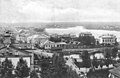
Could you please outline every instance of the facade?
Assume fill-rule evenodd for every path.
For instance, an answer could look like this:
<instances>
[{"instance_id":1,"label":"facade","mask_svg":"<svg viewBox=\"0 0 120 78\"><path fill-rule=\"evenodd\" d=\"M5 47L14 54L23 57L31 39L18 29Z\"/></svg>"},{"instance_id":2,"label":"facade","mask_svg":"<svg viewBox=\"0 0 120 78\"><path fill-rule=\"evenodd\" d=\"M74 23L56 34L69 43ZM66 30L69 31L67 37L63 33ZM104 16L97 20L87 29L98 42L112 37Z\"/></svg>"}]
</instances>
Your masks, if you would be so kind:
<instances>
[{"instance_id":1,"label":"facade","mask_svg":"<svg viewBox=\"0 0 120 78\"><path fill-rule=\"evenodd\" d=\"M60 48L61 50L63 46L67 44L64 42L58 42L56 43L49 41L45 43L44 46L45 49L51 49L58 48L59 49Z\"/></svg>"},{"instance_id":2,"label":"facade","mask_svg":"<svg viewBox=\"0 0 120 78\"><path fill-rule=\"evenodd\" d=\"M95 58L99 60L101 59L105 59L104 54L102 53L95 53L94 55L90 55L90 58L93 59Z\"/></svg>"},{"instance_id":3,"label":"facade","mask_svg":"<svg viewBox=\"0 0 120 78\"><path fill-rule=\"evenodd\" d=\"M62 48L65 49L77 49L84 48L88 48L90 47L85 45L79 44L67 44Z\"/></svg>"},{"instance_id":4,"label":"facade","mask_svg":"<svg viewBox=\"0 0 120 78\"><path fill-rule=\"evenodd\" d=\"M100 41L99 43L101 44L108 45L115 45L115 44L117 41L117 39L115 35L111 34L105 34L99 37Z\"/></svg>"}]
</instances>

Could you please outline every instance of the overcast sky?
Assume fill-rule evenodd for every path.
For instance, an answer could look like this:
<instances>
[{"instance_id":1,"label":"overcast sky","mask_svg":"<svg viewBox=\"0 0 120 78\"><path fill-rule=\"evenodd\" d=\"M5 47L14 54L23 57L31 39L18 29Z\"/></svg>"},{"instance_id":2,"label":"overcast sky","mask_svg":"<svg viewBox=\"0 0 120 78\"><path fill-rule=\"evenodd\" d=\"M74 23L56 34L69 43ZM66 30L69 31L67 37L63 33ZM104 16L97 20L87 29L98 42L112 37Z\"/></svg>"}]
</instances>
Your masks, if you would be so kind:
<instances>
[{"instance_id":1,"label":"overcast sky","mask_svg":"<svg viewBox=\"0 0 120 78\"><path fill-rule=\"evenodd\" d=\"M67 22L71 21L72 22L79 22L83 21L94 22L105 22L112 21L117 22L115 21L120 21L120 0L0 0L0 22L8 22L12 23L17 22L53 22L58 21Z\"/></svg>"}]
</instances>

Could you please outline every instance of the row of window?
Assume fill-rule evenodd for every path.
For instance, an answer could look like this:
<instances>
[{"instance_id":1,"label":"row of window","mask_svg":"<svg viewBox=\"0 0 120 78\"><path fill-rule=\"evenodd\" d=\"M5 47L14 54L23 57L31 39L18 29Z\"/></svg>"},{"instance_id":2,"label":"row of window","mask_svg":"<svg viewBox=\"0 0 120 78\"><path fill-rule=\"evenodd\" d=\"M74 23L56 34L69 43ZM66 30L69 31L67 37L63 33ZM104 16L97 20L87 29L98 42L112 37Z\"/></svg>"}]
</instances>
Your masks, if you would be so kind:
<instances>
[{"instance_id":1,"label":"row of window","mask_svg":"<svg viewBox=\"0 0 120 78\"><path fill-rule=\"evenodd\" d=\"M103 39L103 42L115 42L115 39Z\"/></svg>"},{"instance_id":2,"label":"row of window","mask_svg":"<svg viewBox=\"0 0 120 78\"><path fill-rule=\"evenodd\" d=\"M71 49L84 48L89 48L89 46L85 46L75 45L45 45L46 48L58 48L67 49Z\"/></svg>"},{"instance_id":3,"label":"row of window","mask_svg":"<svg viewBox=\"0 0 120 78\"><path fill-rule=\"evenodd\" d=\"M45 47L63 47L65 45L61 44L56 44L52 45L45 45Z\"/></svg>"}]
</instances>

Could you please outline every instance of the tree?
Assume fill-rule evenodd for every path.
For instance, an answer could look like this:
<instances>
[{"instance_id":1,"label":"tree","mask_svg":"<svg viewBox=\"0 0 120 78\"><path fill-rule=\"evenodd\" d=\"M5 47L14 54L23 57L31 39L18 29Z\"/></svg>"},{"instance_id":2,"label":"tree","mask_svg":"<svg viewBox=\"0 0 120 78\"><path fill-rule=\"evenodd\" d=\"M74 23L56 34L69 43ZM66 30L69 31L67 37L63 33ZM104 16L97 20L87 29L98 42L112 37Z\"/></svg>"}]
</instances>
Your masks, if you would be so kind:
<instances>
[{"instance_id":1,"label":"tree","mask_svg":"<svg viewBox=\"0 0 120 78\"><path fill-rule=\"evenodd\" d=\"M13 65L11 60L8 60L7 56L4 61L2 63L2 67L1 71L2 77L9 78L11 78L13 76L12 73L13 69Z\"/></svg>"},{"instance_id":2,"label":"tree","mask_svg":"<svg viewBox=\"0 0 120 78\"><path fill-rule=\"evenodd\" d=\"M57 37L50 37L50 39L49 40L53 42L61 42L61 38Z\"/></svg>"},{"instance_id":3,"label":"tree","mask_svg":"<svg viewBox=\"0 0 120 78\"><path fill-rule=\"evenodd\" d=\"M70 37L66 37L62 36L61 38L67 43L68 43L72 40L74 40Z\"/></svg>"},{"instance_id":4,"label":"tree","mask_svg":"<svg viewBox=\"0 0 120 78\"><path fill-rule=\"evenodd\" d=\"M105 48L104 51L104 55L106 59L112 58L111 57L112 53L111 55L111 49L109 48Z\"/></svg>"},{"instance_id":5,"label":"tree","mask_svg":"<svg viewBox=\"0 0 120 78\"><path fill-rule=\"evenodd\" d=\"M15 74L16 72L16 76L22 78L30 76L29 75L30 69L28 67L26 60L23 60L23 58L20 58L17 64Z\"/></svg>"},{"instance_id":6,"label":"tree","mask_svg":"<svg viewBox=\"0 0 120 78\"><path fill-rule=\"evenodd\" d=\"M39 59L39 64L41 68L41 78L50 78L51 76L50 72L51 74L51 66L50 59L52 58L49 58L42 56L40 60Z\"/></svg>"},{"instance_id":7,"label":"tree","mask_svg":"<svg viewBox=\"0 0 120 78\"><path fill-rule=\"evenodd\" d=\"M65 63L65 61L63 57L63 53L58 54L56 53L55 53L52 58L41 58L41 64L48 64L46 65L42 65L41 69L42 68L41 74L41 78L79 78L78 74L74 71L73 72L72 68L68 67ZM50 59L53 61L48 61ZM45 68L45 70L42 69Z\"/></svg>"},{"instance_id":8,"label":"tree","mask_svg":"<svg viewBox=\"0 0 120 78\"><path fill-rule=\"evenodd\" d=\"M30 74L30 78L39 78L37 73L34 69Z\"/></svg>"},{"instance_id":9,"label":"tree","mask_svg":"<svg viewBox=\"0 0 120 78\"><path fill-rule=\"evenodd\" d=\"M94 36L79 36L77 40L78 41L85 45L90 45L94 46L95 44L95 40Z\"/></svg>"},{"instance_id":10,"label":"tree","mask_svg":"<svg viewBox=\"0 0 120 78\"><path fill-rule=\"evenodd\" d=\"M94 68L98 68L99 64L97 58L94 57L92 62L93 68L96 67Z\"/></svg>"},{"instance_id":11,"label":"tree","mask_svg":"<svg viewBox=\"0 0 120 78\"><path fill-rule=\"evenodd\" d=\"M63 77L61 78L82 78L76 73L77 72L71 69L73 68L68 67L67 68L67 73L63 75Z\"/></svg>"},{"instance_id":12,"label":"tree","mask_svg":"<svg viewBox=\"0 0 120 78\"><path fill-rule=\"evenodd\" d=\"M102 58L100 62L99 61L100 65L101 69L103 66L104 64L105 66L105 62Z\"/></svg>"},{"instance_id":13,"label":"tree","mask_svg":"<svg viewBox=\"0 0 120 78\"><path fill-rule=\"evenodd\" d=\"M112 57L115 58L116 57L118 52L118 48L116 47L115 46L112 50Z\"/></svg>"},{"instance_id":14,"label":"tree","mask_svg":"<svg viewBox=\"0 0 120 78\"><path fill-rule=\"evenodd\" d=\"M55 77L56 76L57 78L57 76L61 77L63 73L64 75L66 72L65 61L63 57L63 53L58 53L60 54L54 54L53 57L53 63L54 69L56 73Z\"/></svg>"},{"instance_id":15,"label":"tree","mask_svg":"<svg viewBox=\"0 0 120 78\"><path fill-rule=\"evenodd\" d=\"M120 52L118 55L119 59L120 57Z\"/></svg>"},{"instance_id":16,"label":"tree","mask_svg":"<svg viewBox=\"0 0 120 78\"><path fill-rule=\"evenodd\" d=\"M83 66L87 68L89 68L91 66L91 62L90 57L88 51L84 51L82 54Z\"/></svg>"}]
</instances>

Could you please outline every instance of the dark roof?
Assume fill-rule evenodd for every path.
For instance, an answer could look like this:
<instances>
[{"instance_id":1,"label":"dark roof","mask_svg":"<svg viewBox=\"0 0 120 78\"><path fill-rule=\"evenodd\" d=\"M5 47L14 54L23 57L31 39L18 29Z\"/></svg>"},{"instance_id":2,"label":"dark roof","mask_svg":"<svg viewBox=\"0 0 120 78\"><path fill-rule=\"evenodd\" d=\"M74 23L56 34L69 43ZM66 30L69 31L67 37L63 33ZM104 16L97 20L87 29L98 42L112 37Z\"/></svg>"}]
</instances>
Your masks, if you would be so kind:
<instances>
[{"instance_id":1,"label":"dark roof","mask_svg":"<svg viewBox=\"0 0 120 78\"><path fill-rule=\"evenodd\" d=\"M6 48L8 47L3 47L5 48L1 48L0 51L0 55L8 53L12 53L12 55L16 55L17 51L19 54L19 56L29 56L30 54L30 52L24 50L20 50L12 47Z\"/></svg>"}]
</instances>

